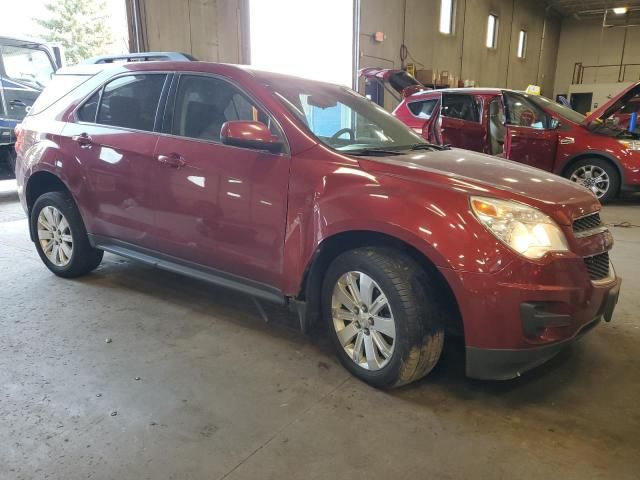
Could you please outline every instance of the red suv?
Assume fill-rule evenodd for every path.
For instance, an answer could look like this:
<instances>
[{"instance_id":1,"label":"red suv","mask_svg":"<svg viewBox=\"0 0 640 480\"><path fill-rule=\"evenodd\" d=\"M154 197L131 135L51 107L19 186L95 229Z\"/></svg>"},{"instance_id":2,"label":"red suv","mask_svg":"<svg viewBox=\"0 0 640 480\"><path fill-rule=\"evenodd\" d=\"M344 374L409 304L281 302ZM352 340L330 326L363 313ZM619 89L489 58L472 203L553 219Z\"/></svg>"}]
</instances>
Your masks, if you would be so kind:
<instances>
[{"instance_id":1,"label":"red suv","mask_svg":"<svg viewBox=\"0 0 640 480\"><path fill-rule=\"evenodd\" d=\"M95 66L79 66L60 71L38 100L18 131L17 176L21 201L30 218L30 235L43 262L56 276L75 277L94 270L106 251L248 293L259 299L288 304L299 315L303 330L320 321L327 326L342 363L356 376L375 386L388 387L409 383L430 372L440 356L446 332L465 336L468 376L506 380L542 363L603 319L610 321L621 285L608 259L613 237L599 219L600 204L592 194L580 186L540 170L462 150L430 145L391 115L348 88L234 66L195 62L165 62L118 65L100 69Z\"/></svg>"},{"instance_id":2,"label":"red suv","mask_svg":"<svg viewBox=\"0 0 640 480\"><path fill-rule=\"evenodd\" d=\"M622 191L640 191L640 136L615 125L614 121L636 97L640 92L640 82L631 86L587 116L541 96L530 95L523 92L493 88L456 88L416 92L416 85L398 81L399 71L376 71L374 76L368 69L360 73L370 82L384 82L385 86L402 92L403 96L393 114L414 130L423 134L428 141L445 144L507 158L561 175L590 189L603 203L612 200ZM620 118L628 124L629 115ZM402 72L403 80L408 74Z\"/></svg>"}]
</instances>

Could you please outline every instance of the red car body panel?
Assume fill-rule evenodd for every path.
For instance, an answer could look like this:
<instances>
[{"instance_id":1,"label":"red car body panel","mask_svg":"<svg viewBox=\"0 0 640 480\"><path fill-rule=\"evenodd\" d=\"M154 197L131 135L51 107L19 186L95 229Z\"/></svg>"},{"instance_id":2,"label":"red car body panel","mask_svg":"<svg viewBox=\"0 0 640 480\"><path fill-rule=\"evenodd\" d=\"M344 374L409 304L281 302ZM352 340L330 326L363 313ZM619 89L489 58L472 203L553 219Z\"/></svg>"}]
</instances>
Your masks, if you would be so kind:
<instances>
[{"instance_id":1,"label":"red car body panel","mask_svg":"<svg viewBox=\"0 0 640 480\"><path fill-rule=\"evenodd\" d=\"M40 114L29 115L22 126L17 171L20 198L27 212L31 206L30 189L38 177L49 172L62 181L75 199L89 233L116 239L168 257L210 268L266 286L284 298L301 298L307 273L324 243L340 234L368 232L395 238L418 252L442 274L453 294L462 318L467 348L513 350L562 344L601 316L605 299L617 291L620 281L615 275L598 286L591 281L583 258L608 251L613 244L608 230L583 240L573 236L572 221L601 209L597 200L582 187L543 171L464 150L418 151L391 157L355 157L333 150L318 141L266 86L269 77L238 67L197 62L125 64L103 71ZM287 140L286 152L278 154L161 134L79 123L75 116L76 107L110 77L131 71L202 72L228 79L255 99L277 120ZM536 261L522 258L490 234L469 209L470 194L523 202L549 215L560 225L570 244L569 252L549 254ZM571 324L547 329L535 338L525 337L519 312L523 302L548 302L556 312L571 315ZM180 157L180 169L158 161L160 155ZM80 146L77 138L86 133L92 144ZM568 147L558 152L566 160L574 153ZM491 91L479 92L484 101L492 95Z\"/></svg>"}]
</instances>

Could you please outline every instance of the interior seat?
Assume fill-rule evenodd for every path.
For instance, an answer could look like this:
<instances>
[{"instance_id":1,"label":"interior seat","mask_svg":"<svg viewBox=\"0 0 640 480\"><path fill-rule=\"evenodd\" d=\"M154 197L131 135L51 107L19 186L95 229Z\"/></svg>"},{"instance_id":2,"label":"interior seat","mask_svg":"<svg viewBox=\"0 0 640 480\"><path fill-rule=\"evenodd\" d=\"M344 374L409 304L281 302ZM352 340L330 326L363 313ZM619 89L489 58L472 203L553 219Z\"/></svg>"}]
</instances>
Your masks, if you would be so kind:
<instances>
[{"instance_id":1,"label":"interior seat","mask_svg":"<svg viewBox=\"0 0 640 480\"><path fill-rule=\"evenodd\" d=\"M218 141L220 140L220 131L222 126L227 120L223 112L219 111L216 107L210 104L196 101L192 101L187 105L187 109L182 134L187 137L204 139Z\"/></svg>"}]
</instances>

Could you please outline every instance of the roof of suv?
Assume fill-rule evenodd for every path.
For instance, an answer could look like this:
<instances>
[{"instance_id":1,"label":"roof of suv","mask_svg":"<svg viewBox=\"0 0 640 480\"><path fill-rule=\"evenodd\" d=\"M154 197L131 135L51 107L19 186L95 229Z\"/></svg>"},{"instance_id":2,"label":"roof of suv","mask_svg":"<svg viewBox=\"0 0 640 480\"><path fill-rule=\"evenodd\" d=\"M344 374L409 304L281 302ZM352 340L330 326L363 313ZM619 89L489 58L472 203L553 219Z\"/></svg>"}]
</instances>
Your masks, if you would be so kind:
<instances>
[{"instance_id":1,"label":"roof of suv","mask_svg":"<svg viewBox=\"0 0 640 480\"><path fill-rule=\"evenodd\" d=\"M111 55L96 56L83 61L84 64L93 64L116 63L160 61L197 61L197 59L191 55L182 52L162 51L157 51L153 52L141 52Z\"/></svg>"},{"instance_id":2,"label":"roof of suv","mask_svg":"<svg viewBox=\"0 0 640 480\"><path fill-rule=\"evenodd\" d=\"M465 88L451 88L421 91L411 95L408 99L414 99L439 93L457 93L479 95L497 95L504 91L513 92L523 92L505 88L474 87L467 87Z\"/></svg>"},{"instance_id":3,"label":"roof of suv","mask_svg":"<svg viewBox=\"0 0 640 480\"><path fill-rule=\"evenodd\" d=\"M57 71L55 75L95 75L103 71L124 72L129 71L133 72L142 71L180 71L210 73L223 73L242 72L263 80L279 78L312 81L312 80L292 75L271 72L259 70L247 65L232 64L198 61L149 61L146 62L108 63L94 64L78 64L73 66L65 67Z\"/></svg>"}]
</instances>

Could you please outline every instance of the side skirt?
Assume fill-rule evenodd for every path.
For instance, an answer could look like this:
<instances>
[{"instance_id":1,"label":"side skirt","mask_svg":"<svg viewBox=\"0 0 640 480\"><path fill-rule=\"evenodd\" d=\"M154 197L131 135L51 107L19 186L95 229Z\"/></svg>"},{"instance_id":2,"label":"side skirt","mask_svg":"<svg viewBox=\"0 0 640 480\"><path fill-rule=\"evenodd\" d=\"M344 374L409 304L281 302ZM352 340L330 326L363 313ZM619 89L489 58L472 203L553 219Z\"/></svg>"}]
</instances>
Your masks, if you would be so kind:
<instances>
[{"instance_id":1,"label":"side skirt","mask_svg":"<svg viewBox=\"0 0 640 480\"><path fill-rule=\"evenodd\" d=\"M283 305L288 303L287 299L280 290L274 287L221 271L212 268L181 260L177 258L111 238L98 235L88 234L89 242L95 248L102 250L152 266L177 273L213 284L245 293L253 297Z\"/></svg>"}]
</instances>

